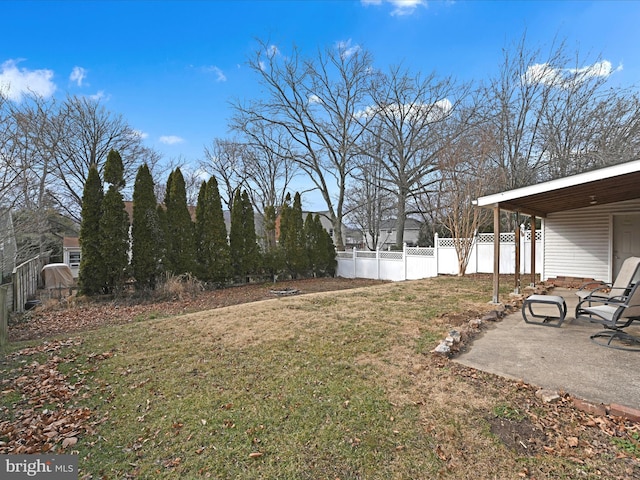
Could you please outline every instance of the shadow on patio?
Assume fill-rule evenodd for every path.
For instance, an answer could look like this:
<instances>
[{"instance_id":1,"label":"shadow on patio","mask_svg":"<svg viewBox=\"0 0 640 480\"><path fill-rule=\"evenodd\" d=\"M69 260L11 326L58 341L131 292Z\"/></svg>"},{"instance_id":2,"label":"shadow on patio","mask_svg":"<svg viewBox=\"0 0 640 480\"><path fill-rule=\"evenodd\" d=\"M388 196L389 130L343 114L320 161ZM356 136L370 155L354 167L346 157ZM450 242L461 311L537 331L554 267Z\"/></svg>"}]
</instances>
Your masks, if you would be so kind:
<instances>
[{"instance_id":1,"label":"shadow on patio","mask_svg":"<svg viewBox=\"0 0 640 480\"><path fill-rule=\"evenodd\" d=\"M595 332L603 330L601 325L575 319L575 308L578 300L574 289L556 288L550 294L564 297L568 309L566 318L560 329L524 323L521 311L509 315L473 342L466 353L459 356L455 361L467 366L509 378L522 380L527 383L544 388L568 393L574 397L594 403L615 404L640 410L640 353L617 350L596 345L589 337ZM558 311L555 306L545 306L550 314L557 315ZM640 327L635 326L627 331L640 334ZM542 311L536 305L535 312Z\"/></svg>"}]
</instances>

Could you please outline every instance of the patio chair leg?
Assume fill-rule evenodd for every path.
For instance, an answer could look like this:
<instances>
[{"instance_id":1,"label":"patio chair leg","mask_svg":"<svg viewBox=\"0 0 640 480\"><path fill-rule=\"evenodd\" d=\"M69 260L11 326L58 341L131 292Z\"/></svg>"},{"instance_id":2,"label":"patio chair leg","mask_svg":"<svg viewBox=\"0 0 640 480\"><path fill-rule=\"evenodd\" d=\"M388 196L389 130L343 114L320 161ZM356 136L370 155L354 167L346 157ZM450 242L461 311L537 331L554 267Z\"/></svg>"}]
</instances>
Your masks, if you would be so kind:
<instances>
[{"instance_id":1,"label":"patio chair leg","mask_svg":"<svg viewBox=\"0 0 640 480\"><path fill-rule=\"evenodd\" d=\"M619 350L635 352L640 352L640 338L629 334L621 330L605 330L596 333L590 336L591 340L598 345Z\"/></svg>"}]
</instances>

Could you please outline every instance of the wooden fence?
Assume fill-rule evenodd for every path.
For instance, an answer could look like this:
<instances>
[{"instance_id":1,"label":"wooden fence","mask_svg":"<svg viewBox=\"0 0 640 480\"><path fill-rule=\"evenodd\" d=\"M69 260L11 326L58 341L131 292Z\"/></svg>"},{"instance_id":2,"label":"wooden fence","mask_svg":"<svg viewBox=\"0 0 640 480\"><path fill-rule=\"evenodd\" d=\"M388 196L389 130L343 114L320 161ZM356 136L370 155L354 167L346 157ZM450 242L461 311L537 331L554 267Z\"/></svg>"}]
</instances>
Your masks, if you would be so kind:
<instances>
[{"instance_id":1,"label":"wooden fence","mask_svg":"<svg viewBox=\"0 0 640 480\"><path fill-rule=\"evenodd\" d=\"M34 299L38 289L43 287L41 272L43 266L49 263L50 252L46 252L35 257L21 264L15 268L12 275L13 295L13 304L11 310L15 312L23 312L26 304L28 300Z\"/></svg>"},{"instance_id":2,"label":"wooden fence","mask_svg":"<svg viewBox=\"0 0 640 480\"><path fill-rule=\"evenodd\" d=\"M0 349L5 346L8 342L8 327L9 305L9 301L11 284L6 284L4 285L0 285Z\"/></svg>"}]
</instances>

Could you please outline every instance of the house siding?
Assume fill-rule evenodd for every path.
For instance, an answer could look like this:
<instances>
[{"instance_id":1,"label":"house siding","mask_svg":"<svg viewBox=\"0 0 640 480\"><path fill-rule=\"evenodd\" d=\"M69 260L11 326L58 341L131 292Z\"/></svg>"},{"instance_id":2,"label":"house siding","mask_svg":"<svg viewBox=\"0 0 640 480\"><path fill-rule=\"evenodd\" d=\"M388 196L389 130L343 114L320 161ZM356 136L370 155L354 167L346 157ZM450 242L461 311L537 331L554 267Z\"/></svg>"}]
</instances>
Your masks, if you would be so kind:
<instances>
[{"instance_id":1,"label":"house siding","mask_svg":"<svg viewBox=\"0 0 640 480\"><path fill-rule=\"evenodd\" d=\"M544 262L543 279L547 279L562 276L582 278L593 278L605 281L612 281L611 249L612 235L612 214L626 212L640 212L640 199L550 214L544 221Z\"/></svg>"}]
</instances>

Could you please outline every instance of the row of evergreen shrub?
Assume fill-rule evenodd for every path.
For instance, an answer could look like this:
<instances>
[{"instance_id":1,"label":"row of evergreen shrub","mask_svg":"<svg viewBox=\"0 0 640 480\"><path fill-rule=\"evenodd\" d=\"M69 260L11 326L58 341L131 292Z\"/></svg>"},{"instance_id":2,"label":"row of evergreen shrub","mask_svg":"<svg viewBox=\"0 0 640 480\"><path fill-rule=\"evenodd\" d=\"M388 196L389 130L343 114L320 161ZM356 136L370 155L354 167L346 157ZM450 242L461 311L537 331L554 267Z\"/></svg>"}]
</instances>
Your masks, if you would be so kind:
<instances>
[{"instance_id":1,"label":"row of evergreen shrub","mask_svg":"<svg viewBox=\"0 0 640 480\"><path fill-rule=\"evenodd\" d=\"M273 279L279 277L334 276L337 265L335 247L329 233L324 229L318 216L310 214L303 220L300 194L296 193L292 202L289 194L282 206L270 206L265 211L261 236L256 235L253 207L247 192L237 189L232 203L230 229L227 233L217 181L213 176L201 185L193 219L188 205L184 178L179 168L171 172L167 180L164 202L159 205L155 195L153 179L147 164L140 166L134 183L132 219L126 212L122 192L124 185L122 160L118 152L110 151L104 170L104 181L109 186L106 194L96 165L91 168L84 189L82 201L82 220L80 232L81 258L79 282L81 291L88 295L119 292L131 281L138 290L154 290L163 274L181 275L188 274L211 286L219 287L266 276Z\"/></svg>"}]
</instances>

